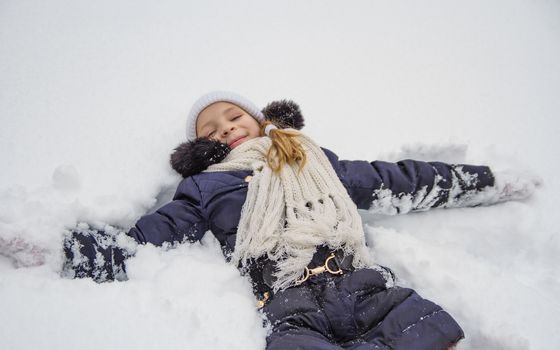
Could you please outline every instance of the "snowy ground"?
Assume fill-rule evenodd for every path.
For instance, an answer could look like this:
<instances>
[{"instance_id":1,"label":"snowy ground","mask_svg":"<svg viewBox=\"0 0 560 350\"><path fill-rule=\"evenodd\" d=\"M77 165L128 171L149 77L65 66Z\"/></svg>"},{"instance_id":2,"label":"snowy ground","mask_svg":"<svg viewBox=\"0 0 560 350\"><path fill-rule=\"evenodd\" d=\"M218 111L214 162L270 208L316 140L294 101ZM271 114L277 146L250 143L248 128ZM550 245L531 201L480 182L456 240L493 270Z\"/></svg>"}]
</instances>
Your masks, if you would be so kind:
<instances>
[{"instance_id":1,"label":"snowy ground","mask_svg":"<svg viewBox=\"0 0 560 350\"><path fill-rule=\"evenodd\" d=\"M334 1L282 1L281 6L250 1L158 2L158 6L136 1L0 1L0 300L0 349L119 349L125 347L140 349L263 349L265 333L247 282L223 261L216 243L209 234L202 243L167 251L145 246L128 262L129 281L97 285L89 280L60 279L61 233L82 221L129 227L141 216L167 201L180 178L168 167L168 154L183 139L185 115L195 97L211 89L236 90L262 105L275 99L290 98L299 103L307 119L305 132L346 159L393 160L408 158L489 164L494 168L528 172L541 176L545 183L531 199L488 207L440 210L390 217L363 213L368 239L379 262L394 269L403 284L442 305L455 316L468 335L458 349L559 349L560 242L557 204L560 200L559 157L560 103L560 4L552 1L475 1L463 2L429 1L418 4L360 0L343 6Z\"/></svg>"}]
</instances>

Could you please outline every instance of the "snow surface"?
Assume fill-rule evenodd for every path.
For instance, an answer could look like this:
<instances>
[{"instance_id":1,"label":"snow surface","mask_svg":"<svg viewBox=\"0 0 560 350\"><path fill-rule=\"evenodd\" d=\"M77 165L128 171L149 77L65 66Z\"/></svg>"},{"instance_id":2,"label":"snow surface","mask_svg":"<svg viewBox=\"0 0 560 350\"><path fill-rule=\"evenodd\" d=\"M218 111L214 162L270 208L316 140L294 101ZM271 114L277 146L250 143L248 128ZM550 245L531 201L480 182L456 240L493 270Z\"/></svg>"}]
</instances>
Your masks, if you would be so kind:
<instances>
[{"instance_id":1,"label":"snow surface","mask_svg":"<svg viewBox=\"0 0 560 350\"><path fill-rule=\"evenodd\" d=\"M485 207L439 210L396 216L363 214L367 237L379 262L393 268L401 283L444 306L465 329L467 336L457 349L559 349L560 242L557 204L560 200L559 158L560 110L560 3L553 1L427 1L419 3L357 1L343 5L334 1L284 1L277 4L247 1L160 1L157 5L142 1L4 1L0 2L0 320L0 349L79 349L161 348L263 349L266 334L260 314L255 311L249 283L224 262L216 242L208 234L203 242L166 251L146 245L128 262L129 281L99 284L90 281L60 278L62 233L80 222L128 227L170 199L180 178L168 166L169 152L184 139L185 114L196 97L212 89L228 89L240 92L262 105L275 99L290 98L299 103L306 118L305 132L346 159L393 160L408 158L491 165L493 169L537 174L545 183L530 199Z\"/></svg>"}]
</instances>

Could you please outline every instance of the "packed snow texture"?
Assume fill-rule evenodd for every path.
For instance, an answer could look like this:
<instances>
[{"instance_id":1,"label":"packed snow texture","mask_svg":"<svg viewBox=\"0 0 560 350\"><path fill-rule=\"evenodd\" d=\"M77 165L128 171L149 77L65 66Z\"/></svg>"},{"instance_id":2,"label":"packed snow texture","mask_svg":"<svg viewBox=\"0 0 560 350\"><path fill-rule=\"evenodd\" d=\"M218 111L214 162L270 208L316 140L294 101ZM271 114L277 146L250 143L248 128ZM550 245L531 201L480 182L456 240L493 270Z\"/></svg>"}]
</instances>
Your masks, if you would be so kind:
<instances>
[{"instance_id":1,"label":"packed snow texture","mask_svg":"<svg viewBox=\"0 0 560 350\"><path fill-rule=\"evenodd\" d=\"M88 279L61 278L63 234L83 221L101 229L105 225L130 228L139 218L169 201L180 179L169 167L169 154L185 137L185 116L194 98L212 89L228 89L244 94L262 106L275 99L290 98L299 104L306 119L305 133L344 159L395 160L407 158L488 165L515 180L537 179L542 183L530 199L474 208L439 209L401 215L362 212L367 238L378 262L395 270L400 285L408 286L447 309L461 324L467 335L457 349L560 349L560 302L560 232L557 216L560 188L560 121L560 4L552 1L512 2L503 0L493 1L399 3L389 2L284 1L277 4L250 1L160 2L156 5L133 1L5 1L0 4L0 323L1 349L128 349L263 349L267 331L256 309L249 282L224 261L217 243L208 233L201 243L182 245L172 250L143 245L127 263L128 281L97 284Z\"/></svg>"}]
</instances>

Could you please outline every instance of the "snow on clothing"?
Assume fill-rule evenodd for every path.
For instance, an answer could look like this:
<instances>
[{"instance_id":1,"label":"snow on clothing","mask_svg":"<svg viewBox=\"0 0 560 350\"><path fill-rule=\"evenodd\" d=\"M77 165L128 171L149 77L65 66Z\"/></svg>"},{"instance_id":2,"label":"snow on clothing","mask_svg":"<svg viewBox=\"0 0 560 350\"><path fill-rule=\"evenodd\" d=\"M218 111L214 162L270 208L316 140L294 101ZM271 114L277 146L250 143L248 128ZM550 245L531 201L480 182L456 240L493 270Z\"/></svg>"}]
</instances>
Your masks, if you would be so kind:
<instances>
[{"instance_id":1,"label":"snow on clothing","mask_svg":"<svg viewBox=\"0 0 560 350\"><path fill-rule=\"evenodd\" d=\"M374 269L360 269L337 276L326 273L311 278L303 284L282 291L272 297L263 309L272 325L272 333L267 337L268 349L298 348L303 349L442 349L464 336L462 330L450 316L438 306L419 296L410 289L389 286L383 273ZM404 212L440 207L483 204L483 189L494 185L494 178L488 167L407 160L396 163L339 160L333 152L323 149L340 180L359 209L368 209L378 212ZM161 244L199 241L208 229L216 236L226 257L230 257L235 247L237 228L252 172L247 170L219 172L206 172L184 178L179 185L172 201L152 214L142 217L127 234L139 243ZM92 234L76 232L65 241L66 264L64 269L69 276L93 277L98 281L114 278L123 279L125 253L118 253L117 234L108 238L100 231ZM315 259L313 266L324 264L324 257Z\"/></svg>"}]
</instances>

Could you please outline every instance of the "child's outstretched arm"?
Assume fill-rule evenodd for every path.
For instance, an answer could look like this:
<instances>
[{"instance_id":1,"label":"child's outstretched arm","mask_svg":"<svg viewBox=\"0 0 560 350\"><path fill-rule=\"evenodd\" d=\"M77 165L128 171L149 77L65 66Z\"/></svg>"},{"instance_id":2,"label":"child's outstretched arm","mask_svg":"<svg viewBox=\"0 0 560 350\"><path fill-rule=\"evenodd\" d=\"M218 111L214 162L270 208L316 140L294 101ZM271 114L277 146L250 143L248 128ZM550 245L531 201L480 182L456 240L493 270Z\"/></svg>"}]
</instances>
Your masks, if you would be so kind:
<instances>
[{"instance_id":1,"label":"child's outstretched arm","mask_svg":"<svg viewBox=\"0 0 560 350\"><path fill-rule=\"evenodd\" d=\"M346 188L359 209L366 209L375 213L392 215L444 207L460 207L484 205L515 199L522 199L531 195L540 183L535 177L503 173L494 174L488 166L480 166L460 164L448 164L440 162L427 162L411 160L405 160L394 163L379 161L372 162L339 160L333 152L324 150Z\"/></svg>"},{"instance_id":2,"label":"child's outstretched arm","mask_svg":"<svg viewBox=\"0 0 560 350\"><path fill-rule=\"evenodd\" d=\"M132 237L140 244L150 243L159 246L165 243L179 243L187 241L193 242L201 239L207 229L207 222L203 213L202 206L202 197L198 185L192 177L186 177L179 185L171 202L165 205L152 214L146 215L139 219L135 226L129 230L127 234Z\"/></svg>"},{"instance_id":3,"label":"child's outstretched arm","mask_svg":"<svg viewBox=\"0 0 560 350\"><path fill-rule=\"evenodd\" d=\"M200 240L206 231L206 223L201 207L201 196L198 187L192 178L186 178L180 184L172 201L151 214L143 216L126 234L122 231L108 226L102 229L94 229L85 224L80 225L64 237L64 259L62 275L70 278L79 277L89 277L98 282L126 279L125 260L134 254L137 245L149 243L159 246L167 243L172 244Z\"/></svg>"}]
</instances>

